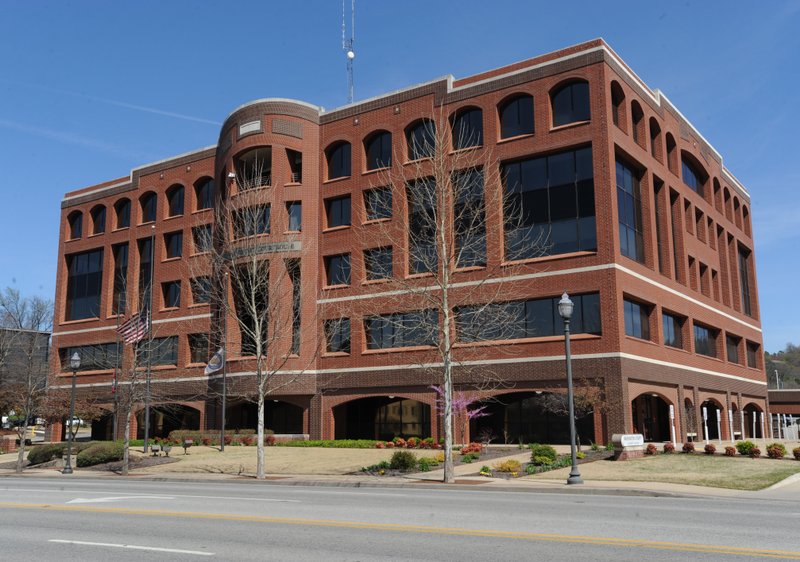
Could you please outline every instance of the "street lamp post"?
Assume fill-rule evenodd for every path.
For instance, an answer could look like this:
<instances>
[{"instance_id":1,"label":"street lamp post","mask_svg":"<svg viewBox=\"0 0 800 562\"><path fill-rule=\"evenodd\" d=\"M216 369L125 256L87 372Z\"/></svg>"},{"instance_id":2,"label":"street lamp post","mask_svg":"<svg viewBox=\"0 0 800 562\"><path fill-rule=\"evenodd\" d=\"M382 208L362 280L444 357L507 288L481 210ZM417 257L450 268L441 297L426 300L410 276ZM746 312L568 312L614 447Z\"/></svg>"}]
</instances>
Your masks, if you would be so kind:
<instances>
[{"instance_id":1,"label":"street lamp post","mask_svg":"<svg viewBox=\"0 0 800 562\"><path fill-rule=\"evenodd\" d=\"M570 335L569 326L574 307L574 303L570 300L568 295L565 290L558 304L558 311L564 322L566 366L567 374L568 398L569 419L570 427L570 445L572 465L571 471L567 480L567 484L582 484L583 482L577 467L576 434L574 407L574 397L571 362L570 345Z\"/></svg>"},{"instance_id":2,"label":"street lamp post","mask_svg":"<svg viewBox=\"0 0 800 562\"><path fill-rule=\"evenodd\" d=\"M75 399L76 389L76 371L80 368L81 360L80 356L76 351L70 359L70 366L72 370L72 375L71 394L69 416L67 423L68 440L66 464L62 471L62 474L72 474L73 470L71 464L71 456L73 436L72 427L74 416Z\"/></svg>"}]
</instances>

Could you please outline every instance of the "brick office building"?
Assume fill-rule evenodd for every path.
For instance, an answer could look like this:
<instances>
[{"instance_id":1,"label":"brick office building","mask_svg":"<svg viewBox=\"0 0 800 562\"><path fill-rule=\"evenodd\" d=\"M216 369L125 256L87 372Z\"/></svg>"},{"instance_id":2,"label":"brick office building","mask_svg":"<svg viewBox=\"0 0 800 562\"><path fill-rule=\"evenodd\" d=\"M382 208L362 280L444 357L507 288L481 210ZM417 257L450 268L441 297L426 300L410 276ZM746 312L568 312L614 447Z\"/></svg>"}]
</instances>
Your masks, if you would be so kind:
<instances>
[{"instance_id":1,"label":"brick office building","mask_svg":"<svg viewBox=\"0 0 800 562\"><path fill-rule=\"evenodd\" d=\"M566 417L542 406L548 398L565 392L563 327L554 306L566 288L581 314L573 320L572 353L576 384L600 389L603 398L579 420L581 434L604 443L612 433L639 431L652 441L670 440L673 415L677 441L703 432L705 410L710 438L730 438L729 411L735 432L750 436L753 418L767 408L748 192L722 164L722 158L661 92L652 90L600 39L463 79L443 78L330 111L302 102L280 99L257 100L239 107L225 120L217 145L134 169L130 176L68 193L62 202L53 362L56 384L66 384L68 357L76 349L88 358L79 374L79 392L92 393L111 407L112 370L107 361L115 340L116 304L121 298L137 311L149 265L151 235L155 241L153 321L167 352L158 354L152 381L159 397L153 425L156 436L174 427L219 428L218 376L203 376L203 365L222 325L202 295L194 264L203 258L197 229L212 228L221 199L239 196L241 175L259 161L258 186L247 197L270 209L258 234L271 269L298 259L302 284L296 336L284 371L303 372L269 398L266 425L279 433L306 433L315 438L441 435L431 374L420 366L431 361L430 349L412 333L385 333L385 314L408 314L408 322L422 322L411 297L404 310L380 309L398 289L396 279L427 278L416 270L399 238L383 256L391 265L391 275L371 276L372 250L388 247L378 226L407 216L407 200L380 198L383 171L413 169L421 123L466 133L447 150L473 155L486 197L513 198L522 210L522 222L511 231L500 213L486 212L484 255L471 267L452 272L457 282L475 287L489 271L512 290L513 302L503 304L521 324L510 338L472 344L456 324L456 388L486 402L489 415L469 422L458 415L455 426L473 434L490 430L497 440L568 441ZM234 321L228 323L229 376L244 382L253 375ZM228 427L254 427L253 405L233 400L228 407ZM347 317L347 332L325 333L325 320ZM533 253L527 245L544 231L547 250ZM95 425L97 436L110 434L109 416ZM495 385L482 385L479 370L491 371ZM328 340L320 354L315 341Z\"/></svg>"}]
</instances>

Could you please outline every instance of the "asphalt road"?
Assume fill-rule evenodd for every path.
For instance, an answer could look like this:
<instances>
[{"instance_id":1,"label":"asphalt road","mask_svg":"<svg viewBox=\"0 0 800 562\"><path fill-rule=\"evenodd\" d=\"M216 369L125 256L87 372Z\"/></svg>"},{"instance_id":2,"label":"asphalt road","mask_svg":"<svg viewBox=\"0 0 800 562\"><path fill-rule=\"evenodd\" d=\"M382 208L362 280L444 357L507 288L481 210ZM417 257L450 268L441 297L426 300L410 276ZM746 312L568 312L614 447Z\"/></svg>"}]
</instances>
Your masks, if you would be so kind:
<instances>
[{"instance_id":1,"label":"asphalt road","mask_svg":"<svg viewBox=\"0 0 800 562\"><path fill-rule=\"evenodd\" d=\"M763 558L800 560L800 505L782 500L667 498L528 492L517 493L457 488L362 488L287 486L258 482L155 482L120 480L4 477L0 481L0 558L9 552L19 559L100 560L206 560L409 560L740 560Z\"/></svg>"}]
</instances>

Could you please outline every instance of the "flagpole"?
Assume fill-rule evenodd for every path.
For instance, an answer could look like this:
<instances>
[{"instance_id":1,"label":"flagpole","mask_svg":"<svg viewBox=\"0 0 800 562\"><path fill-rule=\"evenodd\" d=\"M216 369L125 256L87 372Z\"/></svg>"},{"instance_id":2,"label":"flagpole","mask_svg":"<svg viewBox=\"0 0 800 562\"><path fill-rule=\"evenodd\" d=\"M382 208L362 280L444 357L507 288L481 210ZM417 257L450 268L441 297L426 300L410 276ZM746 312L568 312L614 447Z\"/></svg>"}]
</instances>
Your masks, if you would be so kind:
<instances>
[{"instance_id":1,"label":"flagpole","mask_svg":"<svg viewBox=\"0 0 800 562\"><path fill-rule=\"evenodd\" d=\"M151 254L149 278L149 291L148 318L147 322L148 334L148 350L146 368L146 384L145 407L145 430L144 435L143 450L145 454L148 452L148 447L150 424L150 405L151 391L150 387L151 381L152 353L153 332L152 325L153 292L154 284L155 241L155 225L151 225Z\"/></svg>"},{"instance_id":2,"label":"flagpole","mask_svg":"<svg viewBox=\"0 0 800 562\"><path fill-rule=\"evenodd\" d=\"M118 376L120 361L120 318L123 312L120 308L121 302L121 294L117 297L116 340L116 353L113 384L112 388L113 398L113 412L112 435L112 441L117 441L118 423L117 417L118 415L118 398L117 394Z\"/></svg>"},{"instance_id":3,"label":"flagpole","mask_svg":"<svg viewBox=\"0 0 800 562\"><path fill-rule=\"evenodd\" d=\"M224 453L224 442L226 423L226 414L227 392L226 378L227 370L227 314L228 292L228 272L225 270L224 277L223 299L222 314L223 314L222 321L223 334L222 335L223 362L222 371L222 395L221 424L220 451Z\"/></svg>"}]
</instances>

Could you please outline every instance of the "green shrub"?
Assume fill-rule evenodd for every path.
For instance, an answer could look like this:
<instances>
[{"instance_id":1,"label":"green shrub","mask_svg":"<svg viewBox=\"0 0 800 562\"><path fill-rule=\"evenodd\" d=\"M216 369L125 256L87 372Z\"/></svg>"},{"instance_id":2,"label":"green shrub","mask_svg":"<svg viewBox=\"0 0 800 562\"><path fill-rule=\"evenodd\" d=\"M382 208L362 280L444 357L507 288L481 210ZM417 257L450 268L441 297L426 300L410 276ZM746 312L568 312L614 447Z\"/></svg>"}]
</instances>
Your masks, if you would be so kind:
<instances>
[{"instance_id":1,"label":"green shrub","mask_svg":"<svg viewBox=\"0 0 800 562\"><path fill-rule=\"evenodd\" d=\"M31 448L27 458L30 465L34 465L44 463L62 457L67 445L66 443L54 443L52 444L38 445Z\"/></svg>"},{"instance_id":2,"label":"green shrub","mask_svg":"<svg viewBox=\"0 0 800 562\"><path fill-rule=\"evenodd\" d=\"M413 452L405 450L400 450L394 452L390 460L390 468L398 470L411 470L415 468L417 464L417 459Z\"/></svg>"},{"instance_id":3,"label":"green shrub","mask_svg":"<svg viewBox=\"0 0 800 562\"><path fill-rule=\"evenodd\" d=\"M612 451L614 450L614 446L613 442L608 442L605 446L605 450L608 451Z\"/></svg>"},{"instance_id":4,"label":"green shrub","mask_svg":"<svg viewBox=\"0 0 800 562\"><path fill-rule=\"evenodd\" d=\"M584 459L586 455L585 453L581 451L577 451L576 454L576 458L579 459Z\"/></svg>"},{"instance_id":5,"label":"green shrub","mask_svg":"<svg viewBox=\"0 0 800 562\"><path fill-rule=\"evenodd\" d=\"M421 472L427 472L431 470L431 466L435 466L431 461L436 461L429 457L423 457L418 459L417 464L417 469Z\"/></svg>"},{"instance_id":6,"label":"green shrub","mask_svg":"<svg viewBox=\"0 0 800 562\"><path fill-rule=\"evenodd\" d=\"M531 460L531 464L534 466L548 466L553 463L553 459L547 456L534 456Z\"/></svg>"},{"instance_id":7,"label":"green shrub","mask_svg":"<svg viewBox=\"0 0 800 562\"><path fill-rule=\"evenodd\" d=\"M27 458L30 465L35 465L62 458L66 452L67 448L67 442L55 443L35 446L31 448ZM93 444L85 442L73 442L72 447L72 453L76 454Z\"/></svg>"},{"instance_id":8,"label":"green shrub","mask_svg":"<svg viewBox=\"0 0 800 562\"><path fill-rule=\"evenodd\" d=\"M336 448L353 448L362 449L367 448L371 449L376 448L377 441L373 440L356 440L351 439L347 440L297 440L281 442L276 442L274 445L284 447L313 447Z\"/></svg>"},{"instance_id":9,"label":"green shrub","mask_svg":"<svg viewBox=\"0 0 800 562\"><path fill-rule=\"evenodd\" d=\"M769 444L766 448L767 454L769 458L778 459L782 459L786 454L786 447L780 443L775 442Z\"/></svg>"},{"instance_id":10,"label":"green shrub","mask_svg":"<svg viewBox=\"0 0 800 562\"><path fill-rule=\"evenodd\" d=\"M76 463L78 467L86 467L109 462L121 460L123 456L123 444L119 442L97 442L82 450L77 456Z\"/></svg>"},{"instance_id":11,"label":"green shrub","mask_svg":"<svg viewBox=\"0 0 800 562\"><path fill-rule=\"evenodd\" d=\"M749 456L751 451L756 448L756 444L751 441L741 441L736 443L736 448L740 455Z\"/></svg>"},{"instance_id":12,"label":"green shrub","mask_svg":"<svg viewBox=\"0 0 800 562\"><path fill-rule=\"evenodd\" d=\"M536 443L528 445L531 451L531 462L536 465L547 465L551 464L556 460L557 456L556 450L551 445L543 445ZM542 459L547 459L543 463Z\"/></svg>"},{"instance_id":13,"label":"green shrub","mask_svg":"<svg viewBox=\"0 0 800 562\"><path fill-rule=\"evenodd\" d=\"M600 446L596 443L595 442L591 442L591 447L590 447L592 451L598 451L600 450Z\"/></svg>"},{"instance_id":14,"label":"green shrub","mask_svg":"<svg viewBox=\"0 0 800 562\"><path fill-rule=\"evenodd\" d=\"M220 435L220 431L175 430L174 430L169 433L168 437L176 443L181 443L186 439L192 439L195 444L200 444L204 437L218 442ZM253 429L230 429L225 431L226 441L229 435L231 439L236 435L254 435L256 431ZM265 434L274 434L274 431L265 428Z\"/></svg>"},{"instance_id":15,"label":"green shrub","mask_svg":"<svg viewBox=\"0 0 800 562\"><path fill-rule=\"evenodd\" d=\"M481 456L477 453L473 452L474 453L468 453L464 455L461 459L462 462L466 463L470 463L474 461L475 460L479 460Z\"/></svg>"}]
</instances>

